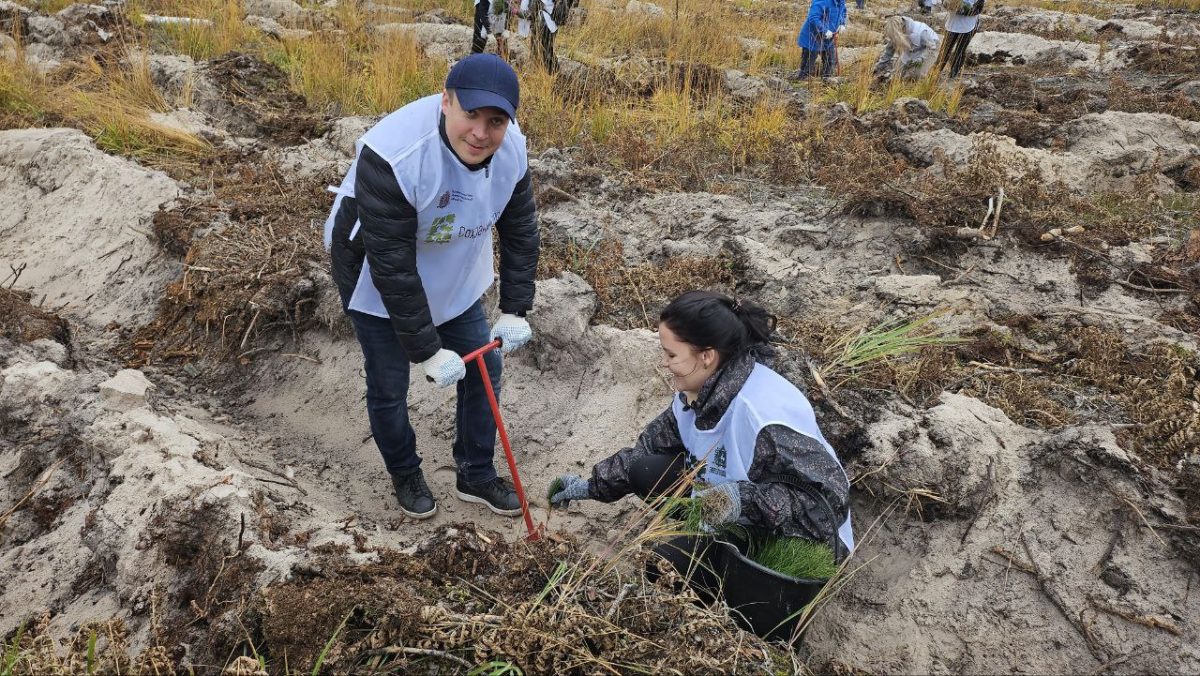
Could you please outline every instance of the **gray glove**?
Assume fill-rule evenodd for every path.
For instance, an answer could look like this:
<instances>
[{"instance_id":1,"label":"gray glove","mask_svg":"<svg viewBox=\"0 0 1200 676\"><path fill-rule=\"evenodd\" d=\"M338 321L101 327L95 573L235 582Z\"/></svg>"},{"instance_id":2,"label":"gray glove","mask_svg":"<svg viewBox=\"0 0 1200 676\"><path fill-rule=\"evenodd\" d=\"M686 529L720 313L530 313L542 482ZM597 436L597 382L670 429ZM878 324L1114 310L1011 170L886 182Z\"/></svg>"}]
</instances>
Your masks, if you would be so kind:
<instances>
[{"instance_id":1,"label":"gray glove","mask_svg":"<svg viewBox=\"0 0 1200 676\"><path fill-rule=\"evenodd\" d=\"M740 517L741 507L741 499L740 492L737 482L730 481L696 492L695 497L700 500L702 529L706 526L712 527L734 522Z\"/></svg>"},{"instance_id":2,"label":"gray glove","mask_svg":"<svg viewBox=\"0 0 1200 676\"><path fill-rule=\"evenodd\" d=\"M567 506L571 500L591 499L590 481L573 474L559 476L551 486L550 503L556 506Z\"/></svg>"}]
</instances>

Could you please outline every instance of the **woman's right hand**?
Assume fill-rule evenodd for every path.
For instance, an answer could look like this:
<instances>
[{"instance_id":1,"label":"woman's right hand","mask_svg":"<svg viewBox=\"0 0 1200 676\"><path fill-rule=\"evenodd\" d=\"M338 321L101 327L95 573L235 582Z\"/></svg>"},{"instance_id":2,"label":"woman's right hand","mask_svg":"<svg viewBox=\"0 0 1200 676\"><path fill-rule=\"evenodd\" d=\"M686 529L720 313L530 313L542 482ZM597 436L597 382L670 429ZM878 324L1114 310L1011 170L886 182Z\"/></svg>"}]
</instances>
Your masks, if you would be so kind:
<instances>
[{"instance_id":1,"label":"woman's right hand","mask_svg":"<svg viewBox=\"0 0 1200 676\"><path fill-rule=\"evenodd\" d=\"M552 506L567 506L571 500L591 499L590 482L578 475L568 474L557 477L552 483L548 492L548 498Z\"/></svg>"}]
</instances>

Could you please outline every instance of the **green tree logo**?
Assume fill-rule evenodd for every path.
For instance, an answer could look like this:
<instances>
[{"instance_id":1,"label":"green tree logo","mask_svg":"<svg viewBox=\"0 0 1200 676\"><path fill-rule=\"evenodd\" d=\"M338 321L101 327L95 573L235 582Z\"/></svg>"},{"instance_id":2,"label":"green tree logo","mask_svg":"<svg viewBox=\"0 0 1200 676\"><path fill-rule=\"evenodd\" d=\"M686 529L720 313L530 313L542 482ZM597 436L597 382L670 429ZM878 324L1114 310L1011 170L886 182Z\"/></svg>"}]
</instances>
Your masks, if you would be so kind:
<instances>
[{"instance_id":1,"label":"green tree logo","mask_svg":"<svg viewBox=\"0 0 1200 676\"><path fill-rule=\"evenodd\" d=\"M455 220L455 214L449 214L437 217L432 222L426 238L424 242L431 243L443 244L450 242L453 232L453 224Z\"/></svg>"}]
</instances>

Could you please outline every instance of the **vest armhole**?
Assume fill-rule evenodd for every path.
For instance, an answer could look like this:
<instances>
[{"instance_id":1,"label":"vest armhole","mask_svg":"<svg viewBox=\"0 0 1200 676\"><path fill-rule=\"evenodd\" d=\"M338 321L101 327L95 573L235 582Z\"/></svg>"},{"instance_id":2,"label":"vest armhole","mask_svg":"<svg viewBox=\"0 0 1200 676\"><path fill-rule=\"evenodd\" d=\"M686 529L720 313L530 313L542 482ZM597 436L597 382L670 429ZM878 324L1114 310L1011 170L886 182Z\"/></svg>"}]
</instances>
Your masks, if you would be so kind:
<instances>
[{"instance_id":1,"label":"vest armhole","mask_svg":"<svg viewBox=\"0 0 1200 676\"><path fill-rule=\"evenodd\" d=\"M390 166L392 170L392 175L404 197L415 210L419 212L426 208L433 198L431 197L423 204L418 203L419 200L412 194L412 188L406 185L406 181L402 180L401 176L398 170L398 165L403 163L404 159L413 153L406 153L402 155L397 159L393 159L386 156L377 148L370 143L364 140L362 145L369 148L387 162Z\"/></svg>"}]
</instances>

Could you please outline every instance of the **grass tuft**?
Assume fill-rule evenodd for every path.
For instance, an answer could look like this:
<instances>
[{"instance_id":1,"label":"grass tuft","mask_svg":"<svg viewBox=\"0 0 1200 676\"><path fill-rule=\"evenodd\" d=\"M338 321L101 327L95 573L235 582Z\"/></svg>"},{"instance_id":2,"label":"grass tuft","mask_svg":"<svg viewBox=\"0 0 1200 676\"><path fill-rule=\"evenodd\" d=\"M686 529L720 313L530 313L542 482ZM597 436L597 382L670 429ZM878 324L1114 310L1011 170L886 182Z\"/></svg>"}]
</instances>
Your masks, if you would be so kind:
<instances>
[{"instance_id":1,"label":"grass tuft","mask_svg":"<svg viewBox=\"0 0 1200 676\"><path fill-rule=\"evenodd\" d=\"M863 326L855 327L835 338L831 347L825 353L833 355L825 364L822 374L832 390L857 378L864 369L902 357L918 353L929 347L952 345L965 342L962 338L944 333L929 323L940 314L934 313L914 320L889 321L867 328Z\"/></svg>"},{"instance_id":2,"label":"grass tuft","mask_svg":"<svg viewBox=\"0 0 1200 676\"><path fill-rule=\"evenodd\" d=\"M150 114L167 108L151 82L145 62L134 58L130 67L116 65L104 68L92 60L72 72L65 82L51 81L21 61L0 61L0 126L7 128L35 127L56 124L76 127L93 137L99 147L106 151L151 161L192 161L209 154L212 148L207 142L187 132L150 120Z\"/></svg>"}]
</instances>

